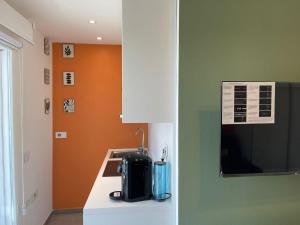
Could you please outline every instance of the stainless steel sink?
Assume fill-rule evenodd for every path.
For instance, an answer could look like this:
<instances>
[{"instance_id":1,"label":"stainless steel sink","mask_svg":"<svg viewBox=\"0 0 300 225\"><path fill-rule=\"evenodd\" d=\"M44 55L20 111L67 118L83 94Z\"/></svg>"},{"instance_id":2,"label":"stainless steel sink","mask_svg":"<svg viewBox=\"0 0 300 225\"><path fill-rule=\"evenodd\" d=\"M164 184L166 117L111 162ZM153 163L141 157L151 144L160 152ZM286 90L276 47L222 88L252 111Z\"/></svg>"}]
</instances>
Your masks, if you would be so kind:
<instances>
[{"instance_id":1,"label":"stainless steel sink","mask_svg":"<svg viewBox=\"0 0 300 225\"><path fill-rule=\"evenodd\" d=\"M126 155L130 153L137 153L138 151L139 150L135 150L131 151L112 151L110 157L109 157L110 159L115 158L121 158ZM146 150L145 152L147 152Z\"/></svg>"},{"instance_id":2,"label":"stainless steel sink","mask_svg":"<svg viewBox=\"0 0 300 225\"><path fill-rule=\"evenodd\" d=\"M121 160L108 160L104 171L102 176L105 177L121 176L121 175L117 170L118 167L121 162Z\"/></svg>"},{"instance_id":3,"label":"stainless steel sink","mask_svg":"<svg viewBox=\"0 0 300 225\"><path fill-rule=\"evenodd\" d=\"M138 151L112 151L110 157L108 158L121 158L126 155L130 153L135 153Z\"/></svg>"}]
</instances>

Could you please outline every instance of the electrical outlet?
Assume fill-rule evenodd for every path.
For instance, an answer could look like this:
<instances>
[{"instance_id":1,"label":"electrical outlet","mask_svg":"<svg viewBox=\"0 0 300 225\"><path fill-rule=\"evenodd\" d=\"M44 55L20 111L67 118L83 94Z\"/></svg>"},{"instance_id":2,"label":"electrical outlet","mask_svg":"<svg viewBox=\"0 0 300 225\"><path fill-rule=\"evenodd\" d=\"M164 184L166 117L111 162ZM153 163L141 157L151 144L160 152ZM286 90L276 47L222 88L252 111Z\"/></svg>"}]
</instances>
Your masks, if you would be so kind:
<instances>
[{"instance_id":1,"label":"electrical outlet","mask_svg":"<svg viewBox=\"0 0 300 225\"><path fill-rule=\"evenodd\" d=\"M20 213L23 217L24 216L27 214L27 209L25 205L22 205L19 207Z\"/></svg>"},{"instance_id":2,"label":"electrical outlet","mask_svg":"<svg viewBox=\"0 0 300 225\"><path fill-rule=\"evenodd\" d=\"M55 132L55 138L62 139L66 139L67 137L67 132L63 132L62 131L58 132Z\"/></svg>"},{"instance_id":3,"label":"electrical outlet","mask_svg":"<svg viewBox=\"0 0 300 225\"><path fill-rule=\"evenodd\" d=\"M38 188L35 192L30 195L30 196L24 203L20 208L20 209L22 215L26 215L27 211L27 210L37 199L39 195L39 193Z\"/></svg>"},{"instance_id":4,"label":"electrical outlet","mask_svg":"<svg viewBox=\"0 0 300 225\"><path fill-rule=\"evenodd\" d=\"M25 201L24 208L27 210L31 204L32 199L30 198L32 197L29 198Z\"/></svg>"}]
</instances>

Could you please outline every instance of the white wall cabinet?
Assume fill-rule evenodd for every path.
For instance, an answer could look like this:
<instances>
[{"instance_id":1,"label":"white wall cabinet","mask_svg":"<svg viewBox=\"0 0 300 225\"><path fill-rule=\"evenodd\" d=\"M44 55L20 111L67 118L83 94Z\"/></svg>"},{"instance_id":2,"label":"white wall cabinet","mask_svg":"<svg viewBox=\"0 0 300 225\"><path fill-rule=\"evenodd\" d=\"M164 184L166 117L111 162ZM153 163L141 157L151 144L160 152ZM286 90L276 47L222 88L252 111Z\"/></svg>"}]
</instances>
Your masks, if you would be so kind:
<instances>
[{"instance_id":1,"label":"white wall cabinet","mask_svg":"<svg viewBox=\"0 0 300 225\"><path fill-rule=\"evenodd\" d=\"M176 83L175 79L176 67L176 0L123 0L123 6L122 10L123 16L122 68L122 111L124 123L133 123L144 122L148 123L167 122L173 121L174 99L175 88Z\"/></svg>"}]
</instances>

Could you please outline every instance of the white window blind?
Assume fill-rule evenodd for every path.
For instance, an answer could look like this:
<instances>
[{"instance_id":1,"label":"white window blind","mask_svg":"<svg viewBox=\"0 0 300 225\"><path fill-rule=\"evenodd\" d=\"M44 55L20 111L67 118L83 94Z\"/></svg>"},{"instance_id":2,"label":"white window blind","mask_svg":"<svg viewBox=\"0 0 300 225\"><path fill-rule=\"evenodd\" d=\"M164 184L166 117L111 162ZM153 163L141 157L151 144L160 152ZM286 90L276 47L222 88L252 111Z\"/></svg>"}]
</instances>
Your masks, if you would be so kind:
<instances>
[{"instance_id":1,"label":"white window blind","mask_svg":"<svg viewBox=\"0 0 300 225\"><path fill-rule=\"evenodd\" d=\"M11 71L11 51L0 47L0 127L0 193L0 225L16 225L16 213L15 192L14 169L14 157L13 134L12 110Z\"/></svg>"}]
</instances>

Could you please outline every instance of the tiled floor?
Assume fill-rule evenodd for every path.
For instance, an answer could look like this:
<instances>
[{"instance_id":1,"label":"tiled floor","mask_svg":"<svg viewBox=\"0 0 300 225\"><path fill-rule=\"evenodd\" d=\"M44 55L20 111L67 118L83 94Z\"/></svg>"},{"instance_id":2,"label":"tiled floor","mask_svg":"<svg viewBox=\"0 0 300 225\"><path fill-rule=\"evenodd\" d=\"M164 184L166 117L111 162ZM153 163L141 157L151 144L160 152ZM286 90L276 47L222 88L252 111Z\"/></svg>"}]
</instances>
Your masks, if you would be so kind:
<instances>
[{"instance_id":1,"label":"tiled floor","mask_svg":"<svg viewBox=\"0 0 300 225\"><path fill-rule=\"evenodd\" d=\"M82 213L61 213L57 214L53 214L50 218L47 224L48 225L83 225L83 222Z\"/></svg>"}]
</instances>

